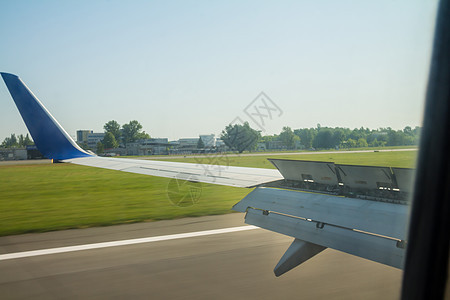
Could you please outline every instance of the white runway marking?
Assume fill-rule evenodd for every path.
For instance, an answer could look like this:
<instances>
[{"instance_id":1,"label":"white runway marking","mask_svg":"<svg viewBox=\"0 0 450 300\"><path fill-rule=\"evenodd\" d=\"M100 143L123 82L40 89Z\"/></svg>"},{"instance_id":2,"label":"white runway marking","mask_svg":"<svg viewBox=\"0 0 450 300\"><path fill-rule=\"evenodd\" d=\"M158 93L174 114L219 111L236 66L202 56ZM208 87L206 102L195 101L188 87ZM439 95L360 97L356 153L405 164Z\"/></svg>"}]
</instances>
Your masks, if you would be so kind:
<instances>
[{"instance_id":1,"label":"white runway marking","mask_svg":"<svg viewBox=\"0 0 450 300\"><path fill-rule=\"evenodd\" d=\"M142 238L115 241L98 243L64 247L45 249L28 251L5 254L0 255L0 261L21 258L31 257L36 256L71 252L104 248L137 244L154 242L202 236L236 232L255 229L259 227L253 226L241 226L237 227L234 227L219 229L176 234Z\"/></svg>"}]
</instances>

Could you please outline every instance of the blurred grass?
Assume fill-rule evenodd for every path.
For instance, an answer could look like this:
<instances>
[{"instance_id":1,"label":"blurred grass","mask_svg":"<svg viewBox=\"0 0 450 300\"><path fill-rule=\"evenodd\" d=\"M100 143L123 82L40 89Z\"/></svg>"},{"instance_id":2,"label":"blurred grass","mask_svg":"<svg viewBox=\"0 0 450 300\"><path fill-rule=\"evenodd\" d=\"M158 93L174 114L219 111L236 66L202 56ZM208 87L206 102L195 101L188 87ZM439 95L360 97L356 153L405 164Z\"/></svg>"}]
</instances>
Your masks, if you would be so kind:
<instances>
[{"instance_id":1,"label":"blurred grass","mask_svg":"<svg viewBox=\"0 0 450 300\"><path fill-rule=\"evenodd\" d=\"M6 235L30 232L38 232L74 228L78 228L136 222L178 218L190 216L197 216L229 213L232 206L247 194L250 190L237 188L202 184L202 194L198 203L188 207L179 207L172 204L167 197L166 189L170 179L67 164L4 166L0 168L0 235Z\"/></svg>"},{"instance_id":2,"label":"blurred grass","mask_svg":"<svg viewBox=\"0 0 450 300\"><path fill-rule=\"evenodd\" d=\"M167 187L170 179L67 164L52 164L50 165L24 165L0 166L0 236L33 232L40 232L73 228L79 228L187 217L231 213L231 207L252 190L208 184L202 184L201 198L195 205L184 207L175 206L168 200ZM299 159L352 164L405 167L414 167L417 151L408 152L384 152L299 155L273 156L277 158ZM254 167L273 168L270 162L266 161L266 156L244 156L240 157L222 157L215 160L208 158L195 158L169 159L173 161L213 163L217 164Z\"/></svg>"},{"instance_id":3,"label":"blurred grass","mask_svg":"<svg viewBox=\"0 0 450 300\"><path fill-rule=\"evenodd\" d=\"M218 155L214 156L194 157L176 158L158 159L177 162L204 163L247 167L266 168L276 168L266 158L302 160L317 161L327 161L342 164L367 165L372 166L406 167L414 169L417 155L417 151L401 151L379 152L371 152L357 153L344 151L340 153L323 153L317 152L312 154L279 155L247 156L234 156Z\"/></svg>"}]
</instances>

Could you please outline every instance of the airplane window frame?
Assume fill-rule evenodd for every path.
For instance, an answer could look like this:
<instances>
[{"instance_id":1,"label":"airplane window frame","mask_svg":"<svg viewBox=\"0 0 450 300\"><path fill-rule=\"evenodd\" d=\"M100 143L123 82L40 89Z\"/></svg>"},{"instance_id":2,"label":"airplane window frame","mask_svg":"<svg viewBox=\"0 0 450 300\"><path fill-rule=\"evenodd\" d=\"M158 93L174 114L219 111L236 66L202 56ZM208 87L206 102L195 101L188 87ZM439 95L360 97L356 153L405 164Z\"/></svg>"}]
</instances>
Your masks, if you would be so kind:
<instances>
[{"instance_id":1,"label":"airplane window frame","mask_svg":"<svg viewBox=\"0 0 450 300\"><path fill-rule=\"evenodd\" d=\"M446 292L449 256L450 228L449 216L450 212L450 160L448 152L450 148L450 20L450 0L441 0L439 4L427 92L426 97L422 135L420 144L413 202L411 212L408 245L402 287L402 299L443 299Z\"/></svg>"}]
</instances>

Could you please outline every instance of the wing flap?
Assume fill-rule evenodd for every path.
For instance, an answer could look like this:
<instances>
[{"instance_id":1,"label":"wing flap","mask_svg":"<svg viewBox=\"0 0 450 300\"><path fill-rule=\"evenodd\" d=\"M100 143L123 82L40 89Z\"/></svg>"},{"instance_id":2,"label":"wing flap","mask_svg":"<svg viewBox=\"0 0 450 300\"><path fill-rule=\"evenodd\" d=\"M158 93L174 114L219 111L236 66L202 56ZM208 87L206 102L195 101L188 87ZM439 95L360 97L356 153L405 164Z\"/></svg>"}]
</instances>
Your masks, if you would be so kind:
<instances>
[{"instance_id":1,"label":"wing flap","mask_svg":"<svg viewBox=\"0 0 450 300\"><path fill-rule=\"evenodd\" d=\"M375 235L371 235L345 228L326 224L323 226L317 226L318 223L289 216L280 214L262 211L257 209L249 208L245 219L247 224L253 225L283 234L324 247L328 247L354 255L398 268L403 268L405 252L405 248L399 247L398 241Z\"/></svg>"},{"instance_id":2,"label":"wing flap","mask_svg":"<svg viewBox=\"0 0 450 300\"><path fill-rule=\"evenodd\" d=\"M266 188L257 188L233 207L234 210L244 212L250 207L311 220L342 227L349 228L402 240L406 240L406 227L408 216L408 206L397 204L387 203L322 194Z\"/></svg>"}]
</instances>

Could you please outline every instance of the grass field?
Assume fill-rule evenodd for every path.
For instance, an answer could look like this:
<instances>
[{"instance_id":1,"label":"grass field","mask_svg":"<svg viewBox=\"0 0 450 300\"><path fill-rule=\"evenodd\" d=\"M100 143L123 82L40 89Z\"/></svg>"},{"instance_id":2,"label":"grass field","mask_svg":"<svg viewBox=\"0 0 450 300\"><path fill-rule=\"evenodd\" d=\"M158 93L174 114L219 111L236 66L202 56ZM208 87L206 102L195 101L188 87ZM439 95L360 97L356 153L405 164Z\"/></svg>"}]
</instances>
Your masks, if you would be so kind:
<instances>
[{"instance_id":1,"label":"grass field","mask_svg":"<svg viewBox=\"0 0 450 300\"><path fill-rule=\"evenodd\" d=\"M97 226L136 222L178 218L190 216L197 216L230 213L230 208L251 190L207 184L201 184L201 196L195 205L184 207L172 205L167 195L167 189L170 179L67 164L51 164L49 165L26 165L0 166L0 235L5 235ZM337 163L384 166L414 167L417 151L407 152L379 152L276 156L275 158L284 158L323 161L333 161ZM264 156L245 156L237 157L195 158L170 159L174 161L213 163L227 165L273 168Z\"/></svg>"},{"instance_id":2,"label":"grass field","mask_svg":"<svg viewBox=\"0 0 450 300\"><path fill-rule=\"evenodd\" d=\"M324 154L320 153L308 154L284 155L278 155L274 156L269 154L261 156L233 156L221 155L198 157L172 158L162 159L165 160L179 162L202 163L206 163L247 167L270 168L275 168L266 158L323 161L327 161L342 164L369 165L374 166L405 167L412 168L414 167L417 154L417 151L401 151L393 152L369 152L361 153L345 152L333 154Z\"/></svg>"}]
</instances>

